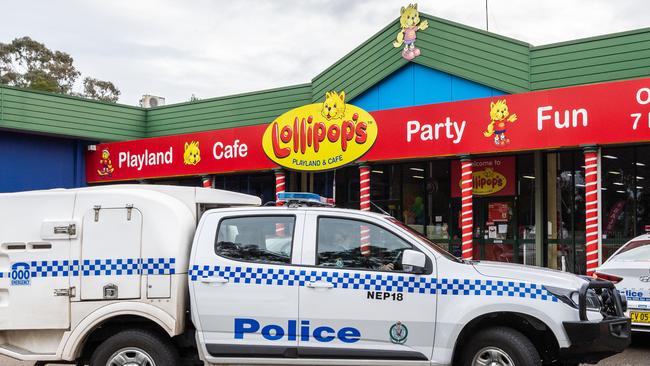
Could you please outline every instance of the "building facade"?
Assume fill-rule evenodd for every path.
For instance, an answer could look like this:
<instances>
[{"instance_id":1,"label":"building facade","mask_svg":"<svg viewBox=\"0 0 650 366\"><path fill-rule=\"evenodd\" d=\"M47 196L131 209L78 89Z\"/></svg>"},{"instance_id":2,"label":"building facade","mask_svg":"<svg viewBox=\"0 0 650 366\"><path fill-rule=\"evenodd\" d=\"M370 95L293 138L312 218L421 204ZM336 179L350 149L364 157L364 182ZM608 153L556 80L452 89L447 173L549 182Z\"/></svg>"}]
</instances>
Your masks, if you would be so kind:
<instances>
[{"instance_id":1,"label":"building facade","mask_svg":"<svg viewBox=\"0 0 650 366\"><path fill-rule=\"evenodd\" d=\"M142 182L209 186L259 195L266 201L275 201L276 190L308 191L334 198L338 206L386 211L456 255L475 258L531 264L586 273L626 241L644 232L650 222L648 201L650 117L650 28L543 46L536 46L423 14L429 28L417 31L416 56L391 45L401 28L399 18L306 84L147 109L108 104L0 86L0 155L1 191L8 191L117 182ZM291 148L302 125L291 123L306 107L328 127L320 133L305 121L305 149L310 150L318 135L328 140L332 121L321 113L333 91L351 113L341 118L341 130L346 131L344 121L375 123L376 133L367 125L368 145L364 148L350 130L350 149L342 149L343 133L331 135L342 151L315 154L331 166L313 167L309 159L279 164L266 149ZM274 146L272 124L287 119L278 129ZM352 118L354 107L362 117L357 121ZM352 156L357 143L361 156ZM302 150L299 141L292 154ZM200 162L191 154L200 151Z\"/></svg>"}]
</instances>

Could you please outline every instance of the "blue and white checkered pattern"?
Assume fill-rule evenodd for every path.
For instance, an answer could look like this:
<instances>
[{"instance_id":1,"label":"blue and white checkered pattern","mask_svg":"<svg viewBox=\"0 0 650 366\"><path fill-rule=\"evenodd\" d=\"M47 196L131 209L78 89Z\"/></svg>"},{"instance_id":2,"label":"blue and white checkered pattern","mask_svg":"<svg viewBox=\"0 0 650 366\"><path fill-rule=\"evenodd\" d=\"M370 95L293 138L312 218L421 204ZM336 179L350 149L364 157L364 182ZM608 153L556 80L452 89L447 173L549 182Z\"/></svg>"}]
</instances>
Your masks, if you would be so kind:
<instances>
[{"instance_id":1,"label":"blue and white checkered pattern","mask_svg":"<svg viewBox=\"0 0 650 366\"><path fill-rule=\"evenodd\" d=\"M443 278L438 285L438 291L443 295L504 296L546 300L556 302L558 299L541 286L533 283L516 282L512 281L492 280L447 279Z\"/></svg>"},{"instance_id":2,"label":"blue and white checkered pattern","mask_svg":"<svg viewBox=\"0 0 650 366\"><path fill-rule=\"evenodd\" d=\"M128 258L124 259L105 259L83 260L81 271L83 276L98 276L121 275L137 275L141 274L140 269L141 267L139 258Z\"/></svg>"},{"instance_id":3,"label":"blue and white checkered pattern","mask_svg":"<svg viewBox=\"0 0 650 366\"><path fill-rule=\"evenodd\" d=\"M141 270L143 274L152 275L156 275L175 274L175 268L176 258L147 258L142 260Z\"/></svg>"},{"instance_id":4,"label":"blue and white checkered pattern","mask_svg":"<svg viewBox=\"0 0 650 366\"><path fill-rule=\"evenodd\" d=\"M80 262L79 260L71 260L34 261L30 262L30 270L32 278L62 277L75 277L80 275L87 276L138 275L162 275L175 274L175 258L121 258L117 259L106 259L84 260ZM0 279L9 277L9 272L0 272Z\"/></svg>"},{"instance_id":5,"label":"blue and white checkered pattern","mask_svg":"<svg viewBox=\"0 0 650 366\"><path fill-rule=\"evenodd\" d=\"M71 261L67 260L55 260L53 261L33 261L30 263L31 277L56 277L79 276L79 261L75 260Z\"/></svg>"},{"instance_id":6,"label":"blue and white checkered pattern","mask_svg":"<svg viewBox=\"0 0 650 366\"><path fill-rule=\"evenodd\" d=\"M458 296L501 296L526 298L557 302L558 300L540 285L529 283L497 280L433 278L422 276L414 276L402 274L384 274L322 270L302 270L298 269L227 266L194 265L189 271L190 281L196 281L201 278L218 276L226 278L235 283L275 286L304 286L309 282L322 281L332 283L335 288L371 291L403 292L410 293L451 295Z\"/></svg>"}]
</instances>

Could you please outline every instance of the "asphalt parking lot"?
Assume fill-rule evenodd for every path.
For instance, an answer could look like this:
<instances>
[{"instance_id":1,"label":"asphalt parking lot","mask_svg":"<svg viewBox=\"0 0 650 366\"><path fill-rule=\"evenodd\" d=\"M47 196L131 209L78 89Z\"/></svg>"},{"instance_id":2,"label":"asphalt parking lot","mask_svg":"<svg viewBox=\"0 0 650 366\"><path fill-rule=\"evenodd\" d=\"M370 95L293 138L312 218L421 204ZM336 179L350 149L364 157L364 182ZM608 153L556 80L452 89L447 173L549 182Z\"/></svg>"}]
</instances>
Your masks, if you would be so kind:
<instances>
[{"instance_id":1,"label":"asphalt parking lot","mask_svg":"<svg viewBox=\"0 0 650 366\"><path fill-rule=\"evenodd\" d=\"M648 334L634 334L632 344L627 350L622 353L602 361L597 366L650 366L650 333ZM0 366L32 366L34 363L24 362L19 362L0 356Z\"/></svg>"},{"instance_id":2,"label":"asphalt parking lot","mask_svg":"<svg viewBox=\"0 0 650 366\"><path fill-rule=\"evenodd\" d=\"M598 363L598 366L646 366L650 365L650 333L633 334L632 345L622 353L611 357Z\"/></svg>"}]
</instances>

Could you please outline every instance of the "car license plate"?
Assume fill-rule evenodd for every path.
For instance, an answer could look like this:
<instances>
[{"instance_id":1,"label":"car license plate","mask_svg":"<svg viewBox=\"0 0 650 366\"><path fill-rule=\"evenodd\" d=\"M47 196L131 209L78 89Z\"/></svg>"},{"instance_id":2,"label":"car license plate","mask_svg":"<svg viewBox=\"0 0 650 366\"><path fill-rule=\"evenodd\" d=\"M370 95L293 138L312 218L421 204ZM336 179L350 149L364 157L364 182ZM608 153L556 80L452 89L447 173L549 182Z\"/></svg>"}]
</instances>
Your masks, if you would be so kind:
<instances>
[{"instance_id":1,"label":"car license plate","mask_svg":"<svg viewBox=\"0 0 650 366\"><path fill-rule=\"evenodd\" d=\"M634 323L650 323L650 312L641 312L632 311L630 314L631 321Z\"/></svg>"}]
</instances>

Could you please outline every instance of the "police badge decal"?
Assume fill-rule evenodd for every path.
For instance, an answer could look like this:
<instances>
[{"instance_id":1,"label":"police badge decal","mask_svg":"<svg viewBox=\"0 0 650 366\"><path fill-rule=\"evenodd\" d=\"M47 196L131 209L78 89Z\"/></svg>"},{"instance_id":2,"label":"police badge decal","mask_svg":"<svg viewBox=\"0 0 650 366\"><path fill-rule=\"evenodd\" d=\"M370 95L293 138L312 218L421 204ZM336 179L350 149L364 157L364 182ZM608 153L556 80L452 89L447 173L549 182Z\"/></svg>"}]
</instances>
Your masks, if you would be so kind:
<instances>
[{"instance_id":1,"label":"police badge decal","mask_svg":"<svg viewBox=\"0 0 650 366\"><path fill-rule=\"evenodd\" d=\"M399 344L403 344L406 342L408 334L408 330L405 325L398 321L397 323L393 324L390 328L389 332L390 338L392 343Z\"/></svg>"}]
</instances>

